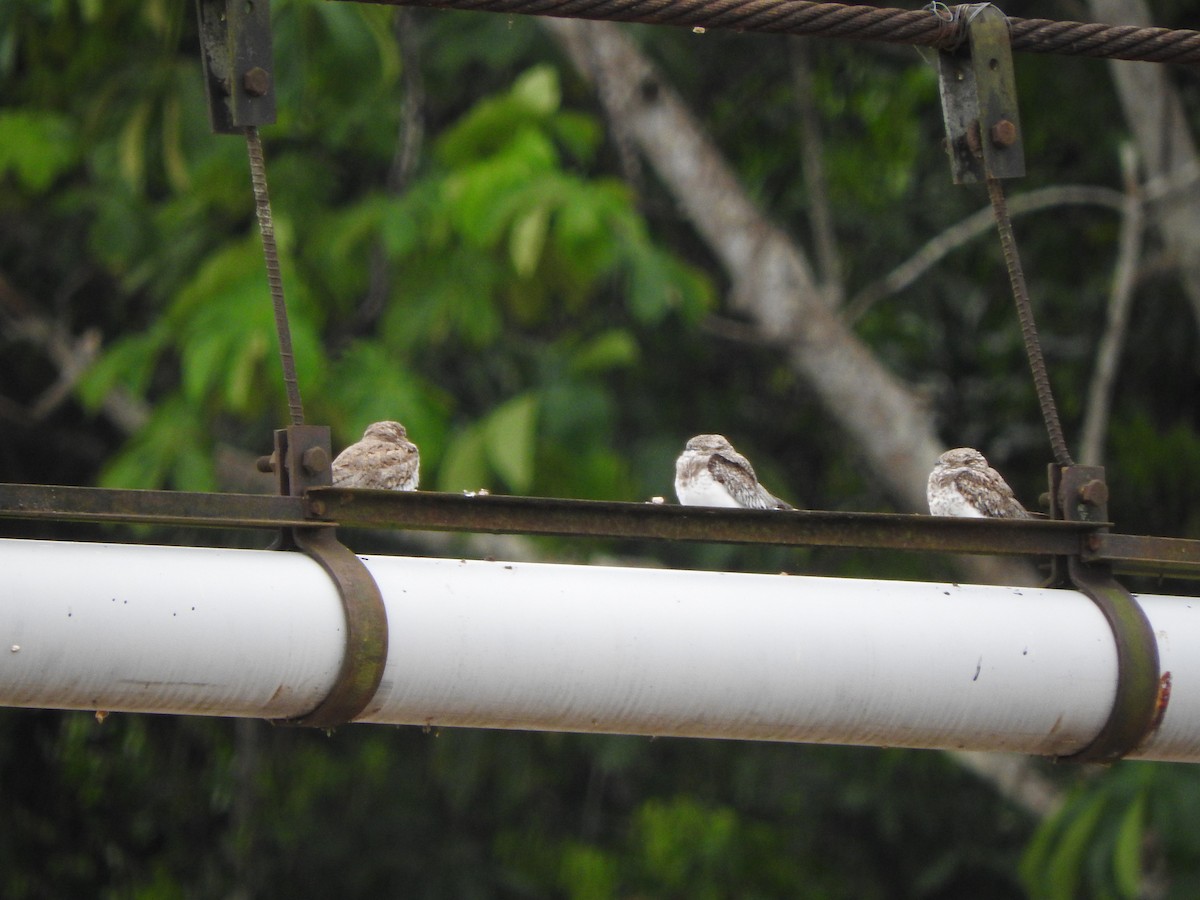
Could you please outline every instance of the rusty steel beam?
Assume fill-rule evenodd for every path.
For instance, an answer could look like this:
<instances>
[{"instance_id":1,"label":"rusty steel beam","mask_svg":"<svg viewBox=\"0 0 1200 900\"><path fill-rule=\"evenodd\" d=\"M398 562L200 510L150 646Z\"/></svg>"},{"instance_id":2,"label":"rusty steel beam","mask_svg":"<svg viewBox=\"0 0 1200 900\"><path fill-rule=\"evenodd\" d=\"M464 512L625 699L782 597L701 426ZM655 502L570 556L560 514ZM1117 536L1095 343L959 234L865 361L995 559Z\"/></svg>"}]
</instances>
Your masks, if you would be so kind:
<instances>
[{"instance_id":1,"label":"rusty steel beam","mask_svg":"<svg viewBox=\"0 0 1200 900\"><path fill-rule=\"evenodd\" d=\"M638 539L658 539L724 543L763 543L793 546L813 546L1008 555L1074 555L1080 552L1083 540L1097 529L1096 523L1068 523L1046 520L954 519L917 515L841 512L722 509L647 503L610 502L426 492L397 492L334 488L313 488L306 492L313 516L344 526Z\"/></svg>"},{"instance_id":2,"label":"rusty steel beam","mask_svg":"<svg viewBox=\"0 0 1200 900\"><path fill-rule=\"evenodd\" d=\"M1000 555L1061 556L1080 555L1084 562L1110 562L1118 572L1200 577L1200 540L1107 533L1104 522L1065 522L1049 520L950 519L918 515L819 511L733 510L660 504L418 492L365 491L326 487L310 488L305 497L109 489L68 486L0 484L0 518L143 524L268 528L337 526L732 543L748 543Z\"/></svg>"},{"instance_id":3,"label":"rusty steel beam","mask_svg":"<svg viewBox=\"0 0 1200 900\"><path fill-rule=\"evenodd\" d=\"M0 518L143 524L273 528L325 524L306 518L303 498L250 494L226 494L148 490L128 490L48 485L0 484Z\"/></svg>"},{"instance_id":4,"label":"rusty steel beam","mask_svg":"<svg viewBox=\"0 0 1200 900\"><path fill-rule=\"evenodd\" d=\"M1087 537L1081 559L1086 563L1099 562L1110 562L1121 572L1128 573L1169 576L1173 575L1194 577L1200 574L1200 541L1176 538L1106 533L1101 531Z\"/></svg>"}]
</instances>

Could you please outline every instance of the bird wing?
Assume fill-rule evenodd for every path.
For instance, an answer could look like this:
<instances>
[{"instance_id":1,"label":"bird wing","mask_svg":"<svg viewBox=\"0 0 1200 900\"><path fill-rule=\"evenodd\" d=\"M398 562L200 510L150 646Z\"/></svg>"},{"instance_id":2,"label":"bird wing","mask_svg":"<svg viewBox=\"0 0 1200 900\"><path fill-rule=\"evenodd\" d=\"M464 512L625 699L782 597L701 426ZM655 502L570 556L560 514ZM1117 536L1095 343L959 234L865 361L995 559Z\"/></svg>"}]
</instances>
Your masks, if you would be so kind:
<instances>
[{"instance_id":1,"label":"bird wing","mask_svg":"<svg viewBox=\"0 0 1200 900\"><path fill-rule=\"evenodd\" d=\"M987 517L1000 518L1027 518L1029 514L1018 500L1010 487L994 468L989 467L985 472L974 469L964 469L955 478L955 485L967 500Z\"/></svg>"},{"instance_id":2,"label":"bird wing","mask_svg":"<svg viewBox=\"0 0 1200 900\"><path fill-rule=\"evenodd\" d=\"M708 468L713 478L725 488L738 504L746 508L761 509L793 509L790 505L776 497L760 485L750 462L743 456L735 451L721 451L711 455L708 464Z\"/></svg>"},{"instance_id":3,"label":"bird wing","mask_svg":"<svg viewBox=\"0 0 1200 900\"><path fill-rule=\"evenodd\" d=\"M334 486L351 488L392 489L408 482L410 478L415 480L419 472L419 455L415 445L407 441L397 443L371 440L359 442L345 449L334 461L332 479Z\"/></svg>"}]
</instances>

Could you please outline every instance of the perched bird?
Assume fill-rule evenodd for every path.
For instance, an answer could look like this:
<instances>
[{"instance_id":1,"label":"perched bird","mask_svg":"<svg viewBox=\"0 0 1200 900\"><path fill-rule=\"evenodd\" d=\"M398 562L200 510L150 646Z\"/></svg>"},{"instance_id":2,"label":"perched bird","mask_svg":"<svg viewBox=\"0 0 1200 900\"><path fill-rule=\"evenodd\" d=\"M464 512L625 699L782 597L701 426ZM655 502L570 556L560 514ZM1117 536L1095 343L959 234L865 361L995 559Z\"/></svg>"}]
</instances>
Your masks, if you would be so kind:
<instances>
[{"instance_id":1,"label":"perched bird","mask_svg":"<svg viewBox=\"0 0 1200 900\"><path fill-rule=\"evenodd\" d=\"M931 515L962 517L1030 518L1029 514L1016 498L1010 487L979 451L971 448L956 448L942 453L928 478L927 497Z\"/></svg>"},{"instance_id":2,"label":"perched bird","mask_svg":"<svg viewBox=\"0 0 1200 900\"><path fill-rule=\"evenodd\" d=\"M416 445L407 439L407 434L403 425L393 421L382 421L368 426L361 440L343 450L334 460L332 470L333 486L338 487L411 491L417 489L419 478L419 451Z\"/></svg>"},{"instance_id":3,"label":"perched bird","mask_svg":"<svg viewBox=\"0 0 1200 900\"><path fill-rule=\"evenodd\" d=\"M702 434L691 438L676 463L675 488L680 503L684 505L758 509L792 509L793 507L773 495L760 485L750 462L733 448L724 436L717 434Z\"/></svg>"}]
</instances>

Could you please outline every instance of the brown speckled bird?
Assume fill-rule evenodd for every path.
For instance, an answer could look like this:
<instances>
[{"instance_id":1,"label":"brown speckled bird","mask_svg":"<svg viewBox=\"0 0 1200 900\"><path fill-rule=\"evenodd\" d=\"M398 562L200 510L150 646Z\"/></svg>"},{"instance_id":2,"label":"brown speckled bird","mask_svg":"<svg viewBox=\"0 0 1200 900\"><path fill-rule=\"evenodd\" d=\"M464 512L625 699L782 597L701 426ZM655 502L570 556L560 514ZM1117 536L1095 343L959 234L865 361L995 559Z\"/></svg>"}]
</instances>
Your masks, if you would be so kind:
<instances>
[{"instance_id":1,"label":"brown speckled bird","mask_svg":"<svg viewBox=\"0 0 1200 900\"><path fill-rule=\"evenodd\" d=\"M931 515L961 517L1029 518L1029 514L1016 498L1011 488L980 452L971 448L956 448L942 453L928 479L927 496Z\"/></svg>"},{"instance_id":2,"label":"brown speckled bird","mask_svg":"<svg viewBox=\"0 0 1200 900\"><path fill-rule=\"evenodd\" d=\"M682 505L759 509L793 509L790 505L776 497L760 485L753 468L748 460L734 449L724 436L717 434L703 434L690 438L676 464L675 490Z\"/></svg>"},{"instance_id":3,"label":"brown speckled bird","mask_svg":"<svg viewBox=\"0 0 1200 900\"><path fill-rule=\"evenodd\" d=\"M419 480L419 451L416 445L407 439L407 434L403 425L394 421L382 421L368 426L361 440L343 450L333 462L333 486L338 487L409 491L416 490Z\"/></svg>"}]
</instances>

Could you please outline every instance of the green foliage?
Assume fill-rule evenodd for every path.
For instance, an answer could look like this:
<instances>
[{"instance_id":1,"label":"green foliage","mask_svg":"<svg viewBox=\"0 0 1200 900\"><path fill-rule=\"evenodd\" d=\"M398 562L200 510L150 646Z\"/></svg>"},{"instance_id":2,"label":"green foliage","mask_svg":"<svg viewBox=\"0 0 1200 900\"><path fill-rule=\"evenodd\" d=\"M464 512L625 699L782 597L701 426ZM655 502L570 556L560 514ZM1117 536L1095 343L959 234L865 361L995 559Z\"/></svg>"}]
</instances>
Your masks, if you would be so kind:
<instances>
[{"instance_id":1,"label":"green foliage","mask_svg":"<svg viewBox=\"0 0 1200 900\"><path fill-rule=\"evenodd\" d=\"M600 133L594 118L562 109L557 72L545 65L529 69L504 94L480 101L437 139L430 169L398 198L371 193L341 201L288 149L271 166L280 201L275 214L297 369L309 409L330 421L348 441L371 419L400 418L425 450L426 470L446 489L500 485L521 493L535 488L535 459L559 454L539 433L537 411L543 393L583 392L567 402L584 402L612 367L637 359L634 332L609 328L594 341L547 343L568 321L606 316L614 294L624 294L632 321L652 325L674 314L693 319L711 303L707 280L654 245L628 191L617 180L588 178L564 167L590 161ZM169 483L212 488L212 468L197 466L162 423L166 412L263 428L272 422L283 396L257 229L247 228L245 204L219 167L236 164L223 153L190 173L181 154L164 154L169 194L162 204L146 195L148 118L154 105L141 103L114 139L119 190L104 197L94 241L100 257L131 286L144 286L160 308L145 331L123 330L80 385L80 398L93 411L114 386L154 403L160 411L105 469L104 483L148 488ZM294 29L343 43L342 54L373 57L374 77L396 80L398 69L376 16L323 6L318 14L301 5L282 13L281 35ZM416 373L432 348L453 355L486 348L520 366L578 344L584 357L560 362L573 375L504 398L487 385L490 360L465 357L443 387ZM373 255L381 248L396 277L376 335L359 338L333 355L326 349L331 325L355 312L355 296L365 292ZM217 187L218 210L241 217L244 237L186 239L205 211L181 190L194 182ZM602 453L583 469L604 469L596 494L614 490L615 459ZM181 425L180 432L198 440L196 454L210 454L216 429ZM531 330L528 344L502 348L500 342L512 326ZM148 214L164 233L156 237Z\"/></svg>"},{"instance_id":2,"label":"green foliage","mask_svg":"<svg viewBox=\"0 0 1200 900\"><path fill-rule=\"evenodd\" d=\"M277 0L273 12L279 124L263 129L297 367L310 421L329 423L343 445L377 419L400 418L421 447L426 487L631 500L670 494L672 462L686 436L708 430L728 432L775 492L815 509L891 508L779 350L740 340L739 323L710 316L728 280L652 172L626 173L597 104L531 18L414 11L400 22L418 58L401 49L394 10L381 5ZM1053 773L1072 793L1064 811L1039 827L936 754L641 739L348 728L329 736L184 719L11 712L0 715L0 894L6 896L376 896L1101 897L1200 894L1200 785L1186 766L1119 765L1101 774ZM284 414L274 326L241 140L208 133L192 10L170 0L6 0L0 7L0 405L5 479L205 490L220 484L215 443L260 451ZM830 201L848 294L879 277L984 202L981 192L949 185L932 69L913 53L826 41L809 43ZM952 442L981 445L1029 499L1044 488L1045 446L995 245L985 240L955 253L901 295L882 299L857 326L872 351L927 398ZM1149 274L1153 291L1140 288L1108 445L1112 506L1124 530L1196 536L1200 464L1196 334L1176 284ZM690 103L771 218L811 247L813 200L798 161L802 127L784 38L632 28ZM1067 430L1077 431L1108 286L1116 227L1111 210L1069 209L1018 219L1018 233ZM1059 181L1118 184L1113 147L1125 136L1091 70L1025 56L1019 62L1030 188ZM625 548L674 565L926 577L942 574L919 556L665 545ZM60 373L7 323L26 305L73 334L97 335L103 350L68 402L42 422L26 416ZM425 144L401 191L388 190L408 72L423 76ZM136 434L122 434L104 410L121 396L149 414Z\"/></svg>"},{"instance_id":3,"label":"green foliage","mask_svg":"<svg viewBox=\"0 0 1200 900\"><path fill-rule=\"evenodd\" d=\"M0 112L0 131L5 137L0 149L0 179L7 174L16 178L20 185L34 195L43 193L54 179L74 164L79 152L76 133L70 121L64 116L37 111L8 110Z\"/></svg>"}]
</instances>

